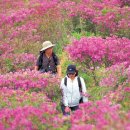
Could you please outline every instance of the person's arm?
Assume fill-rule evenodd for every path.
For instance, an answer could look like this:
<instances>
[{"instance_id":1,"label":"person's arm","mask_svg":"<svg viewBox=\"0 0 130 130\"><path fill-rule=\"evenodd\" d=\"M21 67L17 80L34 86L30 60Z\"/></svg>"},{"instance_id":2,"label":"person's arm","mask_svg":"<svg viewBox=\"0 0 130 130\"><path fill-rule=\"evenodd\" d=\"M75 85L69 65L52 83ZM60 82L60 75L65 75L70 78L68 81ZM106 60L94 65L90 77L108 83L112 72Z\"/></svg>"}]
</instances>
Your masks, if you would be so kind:
<instances>
[{"instance_id":1,"label":"person's arm","mask_svg":"<svg viewBox=\"0 0 130 130\"><path fill-rule=\"evenodd\" d=\"M61 82L60 89L61 87L62 95L62 103L64 104L65 108L65 112L70 112L71 111L68 105L67 94L67 93L65 90L66 85L65 87L64 83L64 77Z\"/></svg>"},{"instance_id":2,"label":"person's arm","mask_svg":"<svg viewBox=\"0 0 130 130\"><path fill-rule=\"evenodd\" d=\"M66 108L68 105L67 92L65 88L66 86L64 84L64 77L61 82L60 87L62 94L62 103L63 103Z\"/></svg>"},{"instance_id":3,"label":"person's arm","mask_svg":"<svg viewBox=\"0 0 130 130\"><path fill-rule=\"evenodd\" d=\"M36 63L34 67L34 70L37 71L38 71L39 60L40 56L38 56Z\"/></svg>"},{"instance_id":4,"label":"person's arm","mask_svg":"<svg viewBox=\"0 0 130 130\"><path fill-rule=\"evenodd\" d=\"M38 70L38 66L35 66L34 69L36 72Z\"/></svg>"},{"instance_id":5,"label":"person's arm","mask_svg":"<svg viewBox=\"0 0 130 130\"><path fill-rule=\"evenodd\" d=\"M62 76L61 65L57 65L57 72L59 77L61 77Z\"/></svg>"},{"instance_id":6,"label":"person's arm","mask_svg":"<svg viewBox=\"0 0 130 130\"><path fill-rule=\"evenodd\" d=\"M58 76L61 78L62 74L62 72L60 62L59 57L58 59L57 55L55 55L56 63L56 67Z\"/></svg>"},{"instance_id":7,"label":"person's arm","mask_svg":"<svg viewBox=\"0 0 130 130\"><path fill-rule=\"evenodd\" d=\"M83 101L84 102L88 102L88 97L86 96L87 94L86 86L83 78L79 78L81 79L82 89Z\"/></svg>"}]
</instances>

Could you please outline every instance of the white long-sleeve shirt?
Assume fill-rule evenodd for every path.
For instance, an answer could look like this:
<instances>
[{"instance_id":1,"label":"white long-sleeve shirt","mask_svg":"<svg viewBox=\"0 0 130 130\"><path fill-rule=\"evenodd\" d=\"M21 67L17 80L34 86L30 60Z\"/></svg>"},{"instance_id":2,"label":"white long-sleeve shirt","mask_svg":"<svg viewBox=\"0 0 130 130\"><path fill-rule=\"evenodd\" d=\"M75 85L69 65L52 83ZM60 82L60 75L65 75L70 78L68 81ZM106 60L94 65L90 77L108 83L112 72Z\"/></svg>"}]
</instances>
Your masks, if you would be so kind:
<instances>
[{"instance_id":1,"label":"white long-sleeve shirt","mask_svg":"<svg viewBox=\"0 0 130 130\"><path fill-rule=\"evenodd\" d=\"M65 106L67 106L71 107L79 105L79 101L82 95L81 94L79 90L78 78L77 80L78 77L76 76L74 80L72 80L67 76L66 75L67 79L67 85L64 84L64 78L62 79L60 87L62 89L62 93L63 97L62 96L62 101ZM81 82L82 92L84 94L87 92L85 83L83 78L81 76L80 78ZM87 102L88 100L88 98L84 96L83 97L83 102Z\"/></svg>"}]
</instances>

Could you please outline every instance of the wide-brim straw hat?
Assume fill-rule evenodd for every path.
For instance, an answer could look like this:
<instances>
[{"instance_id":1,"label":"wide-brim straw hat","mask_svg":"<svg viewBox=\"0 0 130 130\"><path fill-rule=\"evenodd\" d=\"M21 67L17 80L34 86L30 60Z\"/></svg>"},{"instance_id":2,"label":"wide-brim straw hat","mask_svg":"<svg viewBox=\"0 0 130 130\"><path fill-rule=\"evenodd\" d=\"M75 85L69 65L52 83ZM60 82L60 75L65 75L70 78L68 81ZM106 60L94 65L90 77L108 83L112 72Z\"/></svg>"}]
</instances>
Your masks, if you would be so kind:
<instances>
[{"instance_id":1,"label":"wide-brim straw hat","mask_svg":"<svg viewBox=\"0 0 130 130\"><path fill-rule=\"evenodd\" d=\"M51 47L55 46L55 44L53 44L49 41L45 41L44 43L43 41L42 48L40 51L43 51Z\"/></svg>"}]
</instances>

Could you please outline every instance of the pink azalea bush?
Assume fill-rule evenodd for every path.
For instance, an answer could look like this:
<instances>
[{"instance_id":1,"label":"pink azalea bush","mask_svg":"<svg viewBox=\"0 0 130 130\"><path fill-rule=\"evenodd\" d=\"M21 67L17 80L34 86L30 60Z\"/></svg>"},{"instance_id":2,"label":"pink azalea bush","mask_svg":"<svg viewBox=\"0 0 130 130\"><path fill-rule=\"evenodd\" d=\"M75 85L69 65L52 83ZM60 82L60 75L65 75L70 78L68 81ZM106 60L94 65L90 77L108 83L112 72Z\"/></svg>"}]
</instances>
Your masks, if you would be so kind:
<instances>
[{"instance_id":1,"label":"pink azalea bush","mask_svg":"<svg viewBox=\"0 0 130 130\"><path fill-rule=\"evenodd\" d=\"M35 129L54 129L54 128L57 129L57 128L62 126L62 120L59 119L59 117L56 118L57 113L56 108L56 104L54 103L49 104L47 103L42 103L39 108L31 106L18 107L15 109L10 109L6 108L1 110L0 113L0 126L1 130L8 129L26 129L30 130Z\"/></svg>"},{"instance_id":2,"label":"pink azalea bush","mask_svg":"<svg viewBox=\"0 0 130 130\"><path fill-rule=\"evenodd\" d=\"M34 54L30 53L15 53L15 50L16 46L8 43L3 43L3 41L0 45L0 57L1 55L0 61L0 65L1 67L0 72L2 73L6 73L12 71L17 71L21 69L27 69L25 68L32 69L33 69L35 64L34 60L35 62L36 60L36 56Z\"/></svg>"},{"instance_id":3,"label":"pink azalea bush","mask_svg":"<svg viewBox=\"0 0 130 130\"><path fill-rule=\"evenodd\" d=\"M117 63L121 63L126 62L127 67L130 63L129 64L130 50L130 40L126 38L119 38L114 36L112 37L108 37L105 39L104 39L100 37L90 37L88 38L84 37L79 40L74 40L72 44L68 45L66 49L69 54L71 59L73 60L80 61L78 62L82 61L90 70L91 65L93 67L105 65L107 67Z\"/></svg>"},{"instance_id":4,"label":"pink azalea bush","mask_svg":"<svg viewBox=\"0 0 130 130\"><path fill-rule=\"evenodd\" d=\"M125 66L127 69L130 64L130 44L130 40L127 38L120 38L116 36L112 36L112 37L103 38L99 37L83 37L79 40L74 40L71 45L70 43L66 48L67 53L68 52L70 59L71 59L79 63L83 63L81 64L85 66L84 67L85 72L90 72L93 76L93 78L95 85L98 85L99 79L96 75L97 68L101 68L104 67L106 68L111 66L117 64L125 63ZM114 78L112 79L116 82ZM115 78L117 78L116 76Z\"/></svg>"},{"instance_id":5,"label":"pink azalea bush","mask_svg":"<svg viewBox=\"0 0 130 130\"><path fill-rule=\"evenodd\" d=\"M129 6L130 6L130 1L128 0L120 0L122 4L122 6L126 6L124 5Z\"/></svg>"},{"instance_id":6,"label":"pink azalea bush","mask_svg":"<svg viewBox=\"0 0 130 130\"><path fill-rule=\"evenodd\" d=\"M60 82L59 78L55 75L52 75L48 73L44 74L42 74L37 71L25 70L21 70L21 71L13 73L11 73L13 72L2 75L0 75L0 88L4 88L17 90L21 89L19 90L26 90L30 92L36 91L34 92L44 91L44 94L49 98L52 100L56 100L55 101L59 99L61 95L60 92L60 88L59 86Z\"/></svg>"},{"instance_id":7,"label":"pink azalea bush","mask_svg":"<svg viewBox=\"0 0 130 130\"><path fill-rule=\"evenodd\" d=\"M49 35L50 35L51 30L53 29L53 33L55 30L55 33L61 36L60 32L62 33L60 29L55 26L52 29L52 26L58 24L62 21L62 17L59 8L58 3L59 1L58 0L52 1L45 0L45 1L34 0L26 2L24 0L20 0L18 3L17 1L11 2L5 2L5 12L2 12L0 15L1 21L0 19L1 31L2 33L1 38L3 38L3 40L7 42L7 41L20 46L19 44L25 44L29 46L33 44L38 41L44 42L43 41L43 39ZM17 8L15 8L15 5L17 5ZM49 24L47 21L45 20L49 20ZM1 5L2 7L2 3L0 3ZM55 40L56 38L55 36L55 38L53 37ZM50 38L51 40L51 37L47 37ZM45 33L44 35L42 34ZM5 27L6 25L6 29Z\"/></svg>"},{"instance_id":8,"label":"pink azalea bush","mask_svg":"<svg viewBox=\"0 0 130 130\"><path fill-rule=\"evenodd\" d=\"M130 6L124 6L130 3L130 2L126 2L121 0L106 0L102 1L90 0L82 0L80 1L74 1L76 2L69 1L63 2L63 7L66 11L72 17L79 17L80 21L80 25L79 25L81 29L86 28L86 30L88 25L89 27L89 23L92 27L87 31L94 31L96 34L97 32L100 33L102 35L107 36L111 34L116 34L116 35L129 37L129 30L130 22L129 18L130 16L128 12L130 11Z\"/></svg>"},{"instance_id":9,"label":"pink azalea bush","mask_svg":"<svg viewBox=\"0 0 130 130\"><path fill-rule=\"evenodd\" d=\"M0 91L1 99L0 97L0 102L1 106L0 107L2 109L6 109L4 108L14 109L18 107L31 106L35 107L39 107L43 102L49 102L47 103L51 102L49 98L47 98L47 97L43 91L35 92L33 92L29 93L29 92L24 90L24 91L19 89L19 90L10 89L3 87L5 88L1 88Z\"/></svg>"},{"instance_id":10,"label":"pink azalea bush","mask_svg":"<svg viewBox=\"0 0 130 130\"><path fill-rule=\"evenodd\" d=\"M99 85L102 87L105 87L109 89L105 92L106 94L104 96L104 97L109 98L112 102L117 103L123 104L121 105L127 110L129 110L130 106L129 99L130 98L129 95L130 89L129 84L130 86L129 73L129 67L126 69L124 64L120 64L118 65L114 65L109 68L106 69L102 77L100 83L99 81Z\"/></svg>"},{"instance_id":11,"label":"pink azalea bush","mask_svg":"<svg viewBox=\"0 0 130 130\"><path fill-rule=\"evenodd\" d=\"M10 44L6 43L1 43L0 46L0 54L1 56L4 55L8 54L9 52L9 54L13 52L14 49Z\"/></svg>"},{"instance_id":12,"label":"pink azalea bush","mask_svg":"<svg viewBox=\"0 0 130 130\"><path fill-rule=\"evenodd\" d=\"M127 111L130 109L130 105L129 100L130 96L129 95L130 91L128 91L129 89L130 88L122 85L120 85L115 89L114 87L114 90L112 89L108 91L107 92L104 97L105 98L110 98L108 99L112 101L111 102L115 104L119 103L123 108L126 112Z\"/></svg>"},{"instance_id":13,"label":"pink azalea bush","mask_svg":"<svg viewBox=\"0 0 130 130\"><path fill-rule=\"evenodd\" d=\"M4 75L0 75L0 88L7 87L5 88L12 89L20 89L27 90L32 88L36 88L43 89L48 86L48 84L52 82L52 81L56 83L53 85L58 85L59 83L58 79L54 76L53 76L49 78L49 74L44 74L44 75L40 73L37 71L24 70L22 71L21 71L13 73L8 73Z\"/></svg>"},{"instance_id":14,"label":"pink azalea bush","mask_svg":"<svg viewBox=\"0 0 130 130\"><path fill-rule=\"evenodd\" d=\"M121 105L117 104L114 104L108 99L109 97L103 99L95 102L90 101L86 103L80 105L80 109L71 114L71 115L67 120L61 117L61 115L56 109L56 104L51 102L50 101L42 92L35 93L37 92L28 93L27 91L17 90L11 90L4 88L3 87L0 91L1 97L0 101L1 105L0 114L0 126L1 130L8 129L30 129L28 130L35 129L58 129L63 128L66 130L69 128L73 130L76 129L76 130L81 129L90 129L88 130L97 129L95 130L102 129L100 130L107 129L111 129L109 128L118 129L123 128L127 129L130 127L129 120L130 119L129 112L127 113L121 110Z\"/></svg>"},{"instance_id":15,"label":"pink azalea bush","mask_svg":"<svg viewBox=\"0 0 130 130\"><path fill-rule=\"evenodd\" d=\"M129 129L130 125L129 120L130 122L129 115L130 114L125 113L121 113L120 108L121 110L121 108L120 104L113 105L108 99L103 99L99 101L94 102L96 103L90 102L83 104L80 105L80 110L77 110L71 117L72 128L70 129L75 130L73 129L78 130L83 128L86 129L90 130L97 129L95 130L112 129Z\"/></svg>"},{"instance_id":16,"label":"pink azalea bush","mask_svg":"<svg viewBox=\"0 0 130 130\"><path fill-rule=\"evenodd\" d=\"M24 69L28 68L29 69L33 69L35 65L36 57L34 54L29 53L25 53L17 54L11 53L7 51L6 53L1 55L1 60L0 58L1 63L0 64L1 64L1 68L0 72L3 73L5 73L13 71L13 72L16 71L21 70L19 69Z\"/></svg>"},{"instance_id":17,"label":"pink azalea bush","mask_svg":"<svg viewBox=\"0 0 130 130\"><path fill-rule=\"evenodd\" d=\"M100 86L115 87L116 85L119 86L117 85L122 84L127 81L128 77L128 76L127 72L128 74L126 67L125 69L125 64L116 64L110 67L105 70L103 75L105 76L102 76L102 80L100 82Z\"/></svg>"}]
</instances>

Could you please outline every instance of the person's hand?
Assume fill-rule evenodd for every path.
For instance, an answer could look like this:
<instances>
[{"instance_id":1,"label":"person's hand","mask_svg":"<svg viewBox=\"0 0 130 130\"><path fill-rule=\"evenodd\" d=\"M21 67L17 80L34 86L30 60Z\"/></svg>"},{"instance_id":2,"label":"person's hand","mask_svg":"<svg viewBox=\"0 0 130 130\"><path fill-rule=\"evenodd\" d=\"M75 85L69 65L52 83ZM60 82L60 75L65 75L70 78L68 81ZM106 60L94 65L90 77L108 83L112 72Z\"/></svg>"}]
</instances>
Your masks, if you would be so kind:
<instances>
[{"instance_id":1,"label":"person's hand","mask_svg":"<svg viewBox=\"0 0 130 130\"><path fill-rule=\"evenodd\" d=\"M65 108L65 112L70 112L70 108L68 106L66 107Z\"/></svg>"},{"instance_id":2,"label":"person's hand","mask_svg":"<svg viewBox=\"0 0 130 130\"><path fill-rule=\"evenodd\" d=\"M34 69L36 71L38 71L38 66L35 66Z\"/></svg>"}]
</instances>

